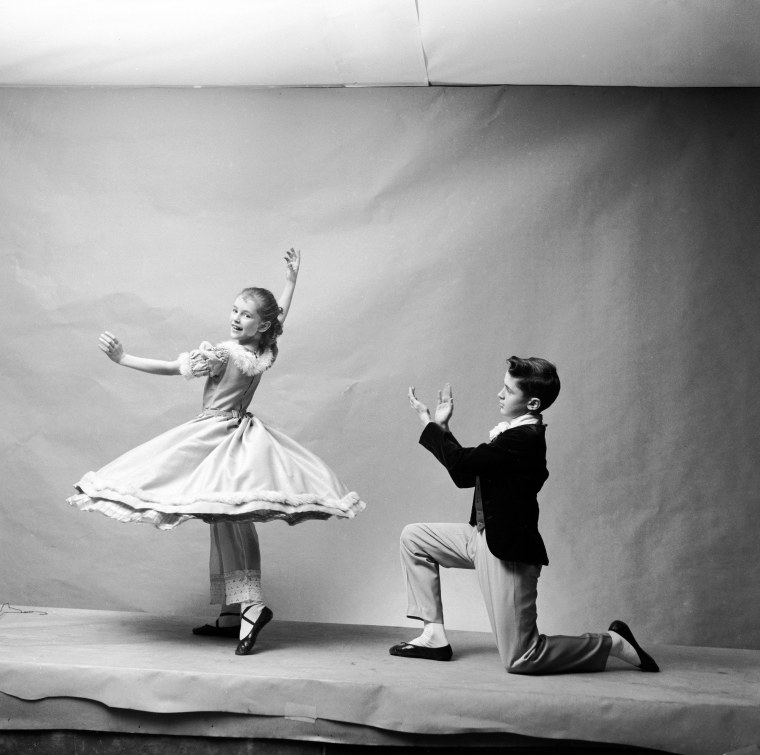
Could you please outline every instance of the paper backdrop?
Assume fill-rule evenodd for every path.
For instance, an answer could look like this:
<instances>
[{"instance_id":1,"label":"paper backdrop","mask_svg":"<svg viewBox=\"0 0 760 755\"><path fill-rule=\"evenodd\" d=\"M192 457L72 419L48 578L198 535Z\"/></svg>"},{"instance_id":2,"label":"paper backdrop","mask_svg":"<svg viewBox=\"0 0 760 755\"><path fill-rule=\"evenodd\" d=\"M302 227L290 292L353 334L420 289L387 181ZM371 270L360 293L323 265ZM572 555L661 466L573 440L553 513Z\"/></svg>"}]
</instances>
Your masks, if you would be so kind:
<instances>
[{"instance_id":1,"label":"paper backdrop","mask_svg":"<svg viewBox=\"0 0 760 755\"><path fill-rule=\"evenodd\" d=\"M407 624L397 539L408 521L461 521L469 515L470 492L456 489L435 459L417 444L419 426L404 395L411 383L428 402L445 380L452 383L457 406L452 428L464 444L480 443L500 417L496 398L509 354L544 356L557 363L563 386L558 403L547 412L550 478L541 495L541 528L552 560L540 581L539 626L547 634L605 630L611 618L625 618L650 642L760 648L758 460L758 243L760 96L753 90L495 88L332 90L12 89L0 90L0 220L4 495L0 504L0 600L18 604L138 610L214 616L208 601L208 528L194 521L168 533L75 511L63 503L81 474L199 412L202 384L120 369L97 349L97 333L110 328L134 354L166 358L227 333L229 305L243 285L264 285L279 293L283 280L282 252L293 244L303 251L302 271L278 360L254 399L252 410L324 457L369 506L356 520L260 525L266 600L281 619L377 624ZM474 572L448 572L443 575L446 618L451 628L488 629Z\"/></svg>"},{"instance_id":2,"label":"paper backdrop","mask_svg":"<svg viewBox=\"0 0 760 755\"><path fill-rule=\"evenodd\" d=\"M0 30L0 86L374 86L479 85L486 84L660 86L757 86L760 82L760 48L757 43L760 4L743 0L694 0L666 3L661 0L574 0L544 4L529 0L286 0L155 0L143 3L131 0L31 0L3 3Z\"/></svg>"}]
</instances>

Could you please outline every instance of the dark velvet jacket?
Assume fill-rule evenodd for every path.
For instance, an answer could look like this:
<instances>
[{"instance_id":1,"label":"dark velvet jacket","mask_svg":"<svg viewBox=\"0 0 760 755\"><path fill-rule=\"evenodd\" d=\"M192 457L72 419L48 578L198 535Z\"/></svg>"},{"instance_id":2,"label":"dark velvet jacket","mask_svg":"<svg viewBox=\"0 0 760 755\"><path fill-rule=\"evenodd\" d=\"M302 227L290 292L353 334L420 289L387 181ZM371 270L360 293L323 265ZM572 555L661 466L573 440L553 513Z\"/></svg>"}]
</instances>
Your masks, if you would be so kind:
<instances>
[{"instance_id":1,"label":"dark velvet jacket","mask_svg":"<svg viewBox=\"0 0 760 755\"><path fill-rule=\"evenodd\" d=\"M522 425L505 431L490 442L471 448L462 447L453 435L431 421L424 429L419 442L432 453L446 468L457 487L464 488L474 487L479 476L487 545L492 554L503 560L546 565L549 561L538 527L539 512L537 494L548 477L546 459L545 426L537 424ZM474 499L469 523L475 526L475 507Z\"/></svg>"}]
</instances>

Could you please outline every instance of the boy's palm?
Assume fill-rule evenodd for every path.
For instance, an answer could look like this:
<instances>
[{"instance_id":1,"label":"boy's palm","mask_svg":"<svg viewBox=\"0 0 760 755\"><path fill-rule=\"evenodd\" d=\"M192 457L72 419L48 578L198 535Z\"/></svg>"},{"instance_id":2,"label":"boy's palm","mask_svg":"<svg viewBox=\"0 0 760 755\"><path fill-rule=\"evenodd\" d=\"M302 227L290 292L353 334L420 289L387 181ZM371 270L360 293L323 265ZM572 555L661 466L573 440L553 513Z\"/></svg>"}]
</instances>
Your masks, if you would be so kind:
<instances>
[{"instance_id":1,"label":"boy's palm","mask_svg":"<svg viewBox=\"0 0 760 755\"><path fill-rule=\"evenodd\" d=\"M454 406L453 401L453 397L450 384L446 383L443 390L438 392L438 402L435 411L435 422L443 425L447 424L453 413Z\"/></svg>"},{"instance_id":2,"label":"boy's palm","mask_svg":"<svg viewBox=\"0 0 760 755\"><path fill-rule=\"evenodd\" d=\"M450 404L438 404L435 411L435 422L439 424L446 424L452 415L453 413L453 406Z\"/></svg>"}]
</instances>

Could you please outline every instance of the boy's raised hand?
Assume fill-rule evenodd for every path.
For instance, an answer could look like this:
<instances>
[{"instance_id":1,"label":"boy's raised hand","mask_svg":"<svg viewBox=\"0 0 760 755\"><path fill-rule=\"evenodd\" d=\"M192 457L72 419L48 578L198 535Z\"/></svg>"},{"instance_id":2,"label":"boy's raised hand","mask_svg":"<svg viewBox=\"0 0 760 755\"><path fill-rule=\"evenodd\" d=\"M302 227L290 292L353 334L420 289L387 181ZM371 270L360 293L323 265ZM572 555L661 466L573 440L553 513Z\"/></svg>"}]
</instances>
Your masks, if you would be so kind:
<instances>
[{"instance_id":1,"label":"boy's raised hand","mask_svg":"<svg viewBox=\"0 0 760 755\"><path fill-rule=\"evenodd\" d=\"M453 414L454 402L450 383L446 383L442 391L438 391L438 401L435 412L434 421L445 429L447 428L449 420Z\"/></svg>"},{"instance_id":2,"label":"boy's raised hand","mask_svg":"<svg viewBox=\"0 0 760 755\"><path fill-rule=\"evenodd\" d=\"M426 405L417 399L414 387L410 386L408 390L408 397L411 408L415 411L422 422L425 426L430 420L430 416L429 411Z\"/></svg>"}]
</instances>

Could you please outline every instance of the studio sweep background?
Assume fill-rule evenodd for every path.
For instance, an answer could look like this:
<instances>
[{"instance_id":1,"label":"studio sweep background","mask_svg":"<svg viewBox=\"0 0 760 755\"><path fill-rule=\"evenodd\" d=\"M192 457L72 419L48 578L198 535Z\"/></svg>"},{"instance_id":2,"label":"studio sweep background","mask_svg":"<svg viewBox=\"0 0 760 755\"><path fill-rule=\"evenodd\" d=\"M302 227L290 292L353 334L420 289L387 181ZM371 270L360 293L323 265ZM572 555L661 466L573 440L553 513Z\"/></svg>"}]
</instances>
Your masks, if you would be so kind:
<instances>
[{"instance_id":1,"label":"studio sweep background","mask_svg":"<svg viewBox=\"0 0 760 755\"><path fill-rule=\"evenodd\" d=\"M472 491L457 490L437 462L417 444L419 425L404 395L411 384L430 405L445 380L452 383L457 406L451 428L466 446L483 441L499 418L497 399L507 355L543 356L557 363L564 388L547 414L550 478L541 495L541 527L551 558L540 582L539 623L547 634L604 630L613 617L628 619L649 642L760 648L758 468L758 243L760 96L753 90L683 90L484 87L420 89L7 89L0 91L0 220L4 493L0 505L0 602L214 616L208 601L208 526L194 521L168 533L71 510L64 502L79 476L200 411L202 382L147 375L115 366L97 349L97 333L108 328L135 354L165 358L227 335L229 305L243 285L264 285L279 294L284 282L283 250L294 245L303 251L302 271L276 365L265 377L250 409L325 458L369 506L356 520L260 525L266 600L281 619L389 625L407 623L397 541L403 525L412 521L459 521L468 517ZM446 620L451 628L489 629L473 572L444 573Z\"/></svg>"}]
</instances>

